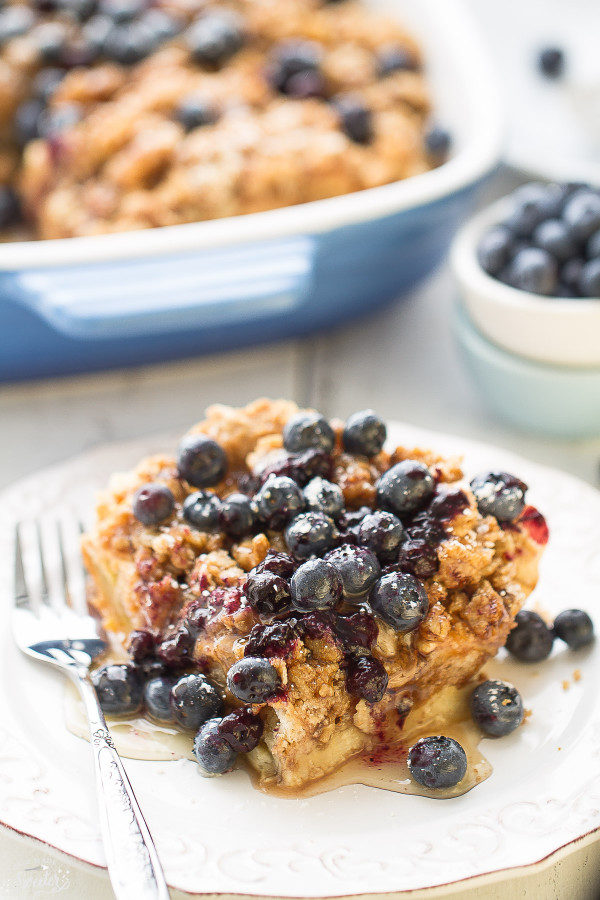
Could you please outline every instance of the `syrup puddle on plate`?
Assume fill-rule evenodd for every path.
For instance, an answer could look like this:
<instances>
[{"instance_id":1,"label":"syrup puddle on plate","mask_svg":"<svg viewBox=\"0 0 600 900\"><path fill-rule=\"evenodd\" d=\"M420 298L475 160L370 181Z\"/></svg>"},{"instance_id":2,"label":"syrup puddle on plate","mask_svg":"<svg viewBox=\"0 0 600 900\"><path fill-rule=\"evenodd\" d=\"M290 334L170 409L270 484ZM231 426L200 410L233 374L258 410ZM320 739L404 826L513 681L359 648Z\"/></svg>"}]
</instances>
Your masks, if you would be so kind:
<instances>
[{"instance_id":1,"label":"syrup puddle on plate","mask_svg":"<svg viewBox=\"0 0 600 900\"><path fill-rule=\"evenodd\" d=\"M482 735L471 720L468 700L474 684L461 688L445 688L434 698L410 713L406 720L403 732L403 744L393 748L389 754L375 759L367 754L351 759L331 774L300 789L287 789L271 783L260 783L254 769L249 772L254 787L265 793L282 798L307 798L345 786L358 784L399 793L414 794L439 799L456 797L465 793L488 778L493 770L478 748ZM193 760L193 735L159 724L140 716L127 719L106 717L118 753L127 758L158 761L170 761L184 758ZM430 790L412 780L406 761L406 749L422 737L440 734L454 738L460 743L466 752L468 763L466 775L457 786L443 790ZM68 730L79 738L90 739L83 705L74 686L67 682L65 700L65 720Z\"/></svg>"}]
</instances>

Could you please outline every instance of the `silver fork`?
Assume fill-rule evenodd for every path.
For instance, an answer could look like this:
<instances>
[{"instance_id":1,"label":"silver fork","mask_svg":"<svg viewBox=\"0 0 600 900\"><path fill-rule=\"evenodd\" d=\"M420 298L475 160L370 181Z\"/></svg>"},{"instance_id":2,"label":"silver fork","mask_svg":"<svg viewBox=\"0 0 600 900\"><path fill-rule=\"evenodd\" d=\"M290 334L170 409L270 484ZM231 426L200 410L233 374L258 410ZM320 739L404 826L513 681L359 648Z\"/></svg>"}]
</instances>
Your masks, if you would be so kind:
<instances>
[{"instance_id":1,"label":"silver fork","mask_svg":"<svg viewBox=\"0 0 600 900\"><path fill-rule=\"evenodd\" d=\"M73 529L72 541L65 540L66 529L57 522L43 532L38 521L33 528L32 559L25 565L21 535L24 527L17 524L15 538L15 602L12 619L14 638L20 649L33 659L49 664L65 673L78 686L87 714L95 766L100 823L110 880L117 900L169 900L169 894L155 846L119 756L115 748L89 674L90 663L108 646L99 638L95 620L88 615L85 594L85 574L79 549L78 530ZM53 545L59 565L57 577L50 578L49 544Z\"/></svg>"}]
</instances>

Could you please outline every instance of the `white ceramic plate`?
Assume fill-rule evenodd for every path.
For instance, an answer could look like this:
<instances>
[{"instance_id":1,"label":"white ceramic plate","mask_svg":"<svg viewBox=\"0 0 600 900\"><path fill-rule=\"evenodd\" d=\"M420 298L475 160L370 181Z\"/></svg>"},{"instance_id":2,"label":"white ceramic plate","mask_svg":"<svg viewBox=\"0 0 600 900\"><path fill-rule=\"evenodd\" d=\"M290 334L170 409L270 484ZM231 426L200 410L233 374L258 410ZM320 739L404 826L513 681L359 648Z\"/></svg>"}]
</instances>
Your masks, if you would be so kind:
<instances>
[{"instance_id":1,"label":"white ceramic plate","mask_svg":"<svg viewBox=\"0 0 600 900\"><path fill-rule=\"evenodd\" d=\"M203 780L189 761L161 763L126 760L126 766L157 843L170 885L192 892L288 897L323 897L396 892L438 885L493 871L532 864L600 826L600 654L594 648L574 653L558 647L548 662L528 667L499 659L486 669L517 683L532 714L525 725L507 739L485 741L481 747L495 768L490 779L459 799L438 801L352 785L305 801L277 799L255 792L243 771L220 779ZM66 508L91 507L93 493L112 471L129 467L143 454L175 446L174 439L106 447L23 481L0 496L0 643L0 821L88 863L103 866L103 853L97 824L88 744L67 732L63 723L63 680L18 653L9 639L11 521ZM540 605L554 612L571 605L586 608L600 621L600 493L576 479L488 447L395 424L391 429L391 441L406 444L421 443L449 452L465 452L468 474L493 466L513 470L530 483L530 499L548 515L552 533L535 597ZM579 668L582 678L576 682L572 674Z\"/></svg>"}]
</instances>

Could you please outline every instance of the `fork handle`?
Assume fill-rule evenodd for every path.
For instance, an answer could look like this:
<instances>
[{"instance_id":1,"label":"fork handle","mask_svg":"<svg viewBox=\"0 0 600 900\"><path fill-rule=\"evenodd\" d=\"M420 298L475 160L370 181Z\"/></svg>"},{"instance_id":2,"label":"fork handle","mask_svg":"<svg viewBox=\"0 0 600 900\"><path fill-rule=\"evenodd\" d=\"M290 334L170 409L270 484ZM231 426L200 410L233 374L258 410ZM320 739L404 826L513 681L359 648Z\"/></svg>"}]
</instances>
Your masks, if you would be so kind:
<instances>
[{"instance_id":1,"label":"fork handle","mask_svg":"<svg viewBox=\"0 0 600 900\"><path fill-rule=\"evenodd\" d=\"M116 900L169 900L169 893L157 852L148 828L120 758L115 748L94 688L87 671L78 670L76 679L87 713L95 766L97 795L101 829L109 876Z\"/></svg>"}]
</instances>

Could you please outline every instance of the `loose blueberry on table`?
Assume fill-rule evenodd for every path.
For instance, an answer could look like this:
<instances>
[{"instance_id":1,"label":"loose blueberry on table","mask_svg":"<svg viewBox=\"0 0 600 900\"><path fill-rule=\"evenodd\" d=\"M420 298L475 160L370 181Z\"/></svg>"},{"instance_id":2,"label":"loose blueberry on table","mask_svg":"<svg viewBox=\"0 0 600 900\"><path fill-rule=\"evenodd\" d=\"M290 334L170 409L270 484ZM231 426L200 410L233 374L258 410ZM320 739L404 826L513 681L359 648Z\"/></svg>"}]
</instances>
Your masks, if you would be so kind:
<instances>
[{"instance_id":1,"label":"loose blueberry on table","mask_svg":"<svg viewBox=\"0 0 600 900\"><path fill-rule=\"evenodd\" d=\"M352 710L359 703L376 722L384 704L392 700L397 723L406 712L406 699L391 678L390 647L411 648L418 640L425 656L433 606L446 616L445 598L434 578L440 567L442 547L471 516L486 533L501 528L541 547L549 537L542 515L526 502L527 484L508 472L490 471L474 476L470 488L445 481L440 466L385 450L386 425L371 409L354 413L342 426L314 412L296 413L283 428L274 458L248 472L235 467L219 440L198 431L181 440L176 461L129 495L131 526L143 536L143 545L173 549L167 574L158 579L149 569L152 597L180 597L181 603L165 624L131 632L129 643L130 664L107 664L92 675L105 712L118 716L146 713L150 720L195 734L194 755L203 776L221 775L258 746L269 720L268 708L286 704L294 687L287 667L298 653L307 662L325 646ZM575 651L592 643L594 626L585 612L571 608L557 616L552 629L534 612L520 611L506 642L507 651L523 662L538 662L549 656L556 638ZM468 766L465 751L455 739L440 734L417 741L409 750L408 765L414 780L432 790L444 790L460 784ZM484 735L499 737L514 731L523 719L523 703L516 688L502 681L484 681L471 692L471 716ZM260 547L260 562L212 589L205 574L197 573L182 552L181 533L207 550L206 558L229 550L234 560L243 560L253 547ZM198 650L220 616L236 636L224 670ZM357 491L348 474L369 472L369 483ZM146 559L137 562L142 588L146 574ZM244 630L235 632L236 621L244 621ZM335 689L325 684L322 697Z\"/></svg>"},{"instance_id":2,"label":"loose blueberry on table","mask_svg":"<svg viewBox=\"0 0 600 900\"><path fill-rule=\"evenodd\" d=\"M476 251L479 264L486 273L511 287L543 296L570 298L600 298L600 188L589 184L554 183L546 184L534 182L519 187L507 200L509 211L503 219L487 229L480 239Z\"/></svg>"}]
</instances>

